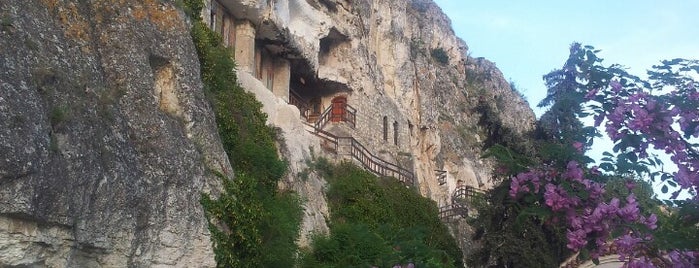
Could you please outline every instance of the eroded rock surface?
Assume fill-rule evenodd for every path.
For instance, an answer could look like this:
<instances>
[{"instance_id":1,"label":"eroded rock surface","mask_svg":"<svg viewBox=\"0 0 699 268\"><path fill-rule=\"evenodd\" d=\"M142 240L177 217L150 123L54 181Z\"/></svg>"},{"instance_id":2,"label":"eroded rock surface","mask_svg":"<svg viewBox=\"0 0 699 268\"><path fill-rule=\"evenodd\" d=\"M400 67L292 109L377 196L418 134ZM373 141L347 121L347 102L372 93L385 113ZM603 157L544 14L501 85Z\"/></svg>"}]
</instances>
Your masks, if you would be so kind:
<instances>
[{"instance_id":1,"label":"eroded rock surface","mask_svg":"<svg viewBox=\"0 0 699 268\"><path fill-rule=\"evenodd\" d=\"M153 267L164 266L197 267L215 265L205 218L199 200L200 194L220 187L211 169L231 176L231 168L220 144L211 110L205 99L199 77L199 65L184 14L170 1L115 1L5 0L0 3L1 30L0 35L0 203L0 266L99 267Z\"/></svg>"},{"instance_id":2,"label":"eroded rock surface","mask_svg":"<svg viewBox=\"0 0 699 268\"><path fill-rule=\"evenodd\" d=\"M484 144L498 134L486 122L498 122L499 126L519 135L533 129L535 117L527 102L514 91L494 64L485 59L469 57L466 43L454 35L450 21L431 0L361 0L355 1L335 0L237 1L220 0L241 24L246 34L254 33L255 39L241 45L240 38L236 40L235 49L240 71L248 73L264 81L258 85L250 83L242 85L252 92L271 91L280 98L276 101L264 101L268 112L277 114L284 101L290 102L291 93L281 92L276 88L264 89L273 80L265 70L275 68L253 58L251 47L264 48L270 57L288 62L291 90L320 111L325 110L336 100L343 99L356 110L356 126L350 127L341 122L330 122L325 129L340 136L350 135L383 159L414 171L417 179L415 185L422 195L431 198L441 205L447 205L455 188L464 185L485 189L492 187L492 160L482 158ZM298 142L304 138L286 121L270 120L271 124L281 127L290 143L320 145L321 139L315 138L315 142ZM318 205L319 210L308 206L304 223L315 224L318 230L328 229L323 222L309 217L324 214L328 209ZM288 179L292 189L309 189L306 181ZM434 170L443 170L447 177L440 183ZM317 200L315 193L301 191L302 197ZM302 154L286 155L287 159L303 159ZM315 228L304 228L303 235ZM465 236L466 231L454 231Z\"/></svg>"},{"instance_id":3,"label":"eroded rock surface","mask_svg":"<svg viewBox=\"0 0 699 268\"><path fill-rule=\"evenodd\" d=\"M198 201L201 192L214 192L220 187L213 171L232 177L232 171L218 138L213 115L203 94L198 64L184 15L172 1L97 0L87 1L51 0L3 0L0 4L0 212L0 266L154 267L161 266L197 267L215 265L205 219ZM263 102L270 123L281 129L280 151L291 167L282 187L298 192L306 202L300 245L308 245L309 234L325 232L328 210L323 193L326 182L313 174L301 179L312 151L329 157L318 138L308 134L297 109L287 104L290 100L286 85L323 111L338 97L356 109L356 127L331 122L327 129L353 136L378 156L415 172L417 190L440 204L447 204L451 193L460 183L481 188L491 187L491 163L481 158L483 142L489 138L479 107L485 103L504 126L520 134L532 129L535 116L491 61L469 57L467 44L455 36L449 20L431 0L278 0L220 0L236 20L235 57L246 54L251 57L238 59L240 82ZM280 73L262 83L255 48L267 48ZM446 180L440 184L434 170L445 170ZM465 236L467 227L460 222L455 233ZM211 4L209 0L203 18L210 21Z\"/></svg>"}]
</instances>

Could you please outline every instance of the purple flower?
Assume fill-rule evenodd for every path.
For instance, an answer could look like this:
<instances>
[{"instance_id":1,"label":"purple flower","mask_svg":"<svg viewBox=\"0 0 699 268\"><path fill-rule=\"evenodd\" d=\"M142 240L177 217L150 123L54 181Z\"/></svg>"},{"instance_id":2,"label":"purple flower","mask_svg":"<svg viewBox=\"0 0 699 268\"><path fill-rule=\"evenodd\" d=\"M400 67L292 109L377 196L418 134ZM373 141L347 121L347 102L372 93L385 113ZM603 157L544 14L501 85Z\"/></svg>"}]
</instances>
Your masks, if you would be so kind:
<instances>
[{"instance_id":1,"label":"purple flower","mask_svg":"<svg viewBox=\"0 0 699 268\"><path fill-rule=\"evenodd\" d=\"M673 268L692 267L693 263L695 263L696 259L695 257L695 253L690 251L685 251L671 250L667 255L670 259Z\"/></svg>"},{"instance_id":2,"label":"purple flower","mask_svg":"<svg viewBox=\"0 0 699 268\"><path fill-rule=\"evenodd\" d=\"M644 256L639 257L641 258L630 260L628 264L624 267L633 268L652 268L656 267L650 260Z\"/></svg>"},{"instance_id":3,"label":"purple flower","mask_svg":"<svg viewBox=\"0 0 699 268\"><path fill-rule=\"evenodd\" d=\"M626 256L631 254L634 252L634 248L641 240L640 238L634 237L629 234L626 234L622 236L615 239L614 243L617 247L617 253L620 255L619 260L622 261L624 260Z\"/></svg>"},{"instance_id":4,"label":"purple flower","mask_svg":"<svg viewBox=\"0 0 699 268\"><path fill-rule=\"evenodd\" d=\"M568 240L568 242L567 247L573 251L577 251L581 249L587 244L586 235L587 235L585 231L583 230L576 230L574 231L569 229L567 232L566 236Z\"/></svg>"},{"instance_id":5,"label":"purple flower","mask_svg":"<svg viewBox=\"0 0 699 268\"><path fill-rule=\"evenodd\" d=\"M545 187L544 199L547 206L551 207L553 211L559 211L568 206L568 202L566 198L567 196L565 190L560 187L555 186L554 184L548 183Z\"/></svg>"},{"instance_id":6,"label":"purple flower","mask_svg":"<svg viewBox=\"0 0 699 268\"><path fill-rule=\"evenodd\" d=\"M624 220L628 222L631 222L636 220L639 219L640 215L639 216L640 211L638 207L638 203L637 203L633 194L630 194L627 198L627 204L622 208L617 211L617 214Z\"/></svg>"},{"instance_id":7,"label":"purple flower","mask_svg":"<svg viewBox=\"0 0 699 268\"><path fill-rule=\"evenodd\" d=\"M509 194L512 198L516 198L516 197L520 190L520 182L518 178L517 177L513 177L511 181L510 187Z\"/></svg>"},{"instance_id":8,"label":"purple flower","mask_svg":"<svg viewBox=\"0 0 699 268\"><path fill-rule=\"evenodd\" d=\"M567 168L565 174L564 172L564 177L573 181L575 181L582 182L583 176L583 170L579 167L577 162L575 161L571 161L567 164Z\"/></svg>"},{"instance_id":9,"label":"purple flower","mask_svg":"<svg viewBox=\"0 0 699 268\"><path fill-rule=\"evenodd\" d=\"M641 222L645 225L650 229L653 230L657 228L657 217L655 214L651 214L647 219L644 219L644 217L641 218Z\"/></svg>"}]
</instances>

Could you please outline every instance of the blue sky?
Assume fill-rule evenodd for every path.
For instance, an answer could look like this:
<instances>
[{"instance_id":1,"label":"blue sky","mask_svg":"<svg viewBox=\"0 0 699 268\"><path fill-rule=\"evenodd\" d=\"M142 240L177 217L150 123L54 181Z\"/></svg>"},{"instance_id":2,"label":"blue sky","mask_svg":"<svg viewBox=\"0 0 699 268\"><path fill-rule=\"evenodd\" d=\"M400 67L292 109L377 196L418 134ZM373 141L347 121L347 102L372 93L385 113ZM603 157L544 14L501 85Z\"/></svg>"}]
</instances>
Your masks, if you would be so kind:
<instances>
[{"instance_id":1,"label":"blue sky","mask_svg":"<svg viewBox=\"0 0 699 268\"><path fill-rule=\"evenodd\" d=\"M527 97L530 105L535 106L545 95L546 90L541 77L553 69L560 68L567 58L569 44L575 41L601 49L600 56L605 59L604 64L618 63L628 67L635 75L644 75L646 70L661 60L679 57L688 58L699 58L699 0L640 1L620 0L558 1L547 0L523 1L488 0L465 1L461 0L434 0L452 20L452 25L457 35L467 42L472 57L484 57L494 62L503 73L506 79L514 81L517 86ZM535 109L537 117L544 111Z\"/></svg>"},{"instance_id":2,"label":"blue sky","mask_svg":"<svg viewBox=\"0 0 699 268\"><path fill-rule=\"evenodd\" d=\"M644 77L647 70L664 59L681 58L699 59L699 0L634 0L604 0L570 1L537 0L529 1L480 0L434 0L450 18L456 34L466 42L472 57L484 57L494 62L508 80L514 81L520 91L525 95L536 114L540 116L544 111L534 106L547 94L541 77L554 69L561 67L567 58L569 45L573 42L591 45L603 51L598 55L604 59L603 64L607 66L616 63L626 66L632 74ZM599 160L603 151L613 146L610 140L597 140L589 156Z\"/></svg>"}]
</instances>

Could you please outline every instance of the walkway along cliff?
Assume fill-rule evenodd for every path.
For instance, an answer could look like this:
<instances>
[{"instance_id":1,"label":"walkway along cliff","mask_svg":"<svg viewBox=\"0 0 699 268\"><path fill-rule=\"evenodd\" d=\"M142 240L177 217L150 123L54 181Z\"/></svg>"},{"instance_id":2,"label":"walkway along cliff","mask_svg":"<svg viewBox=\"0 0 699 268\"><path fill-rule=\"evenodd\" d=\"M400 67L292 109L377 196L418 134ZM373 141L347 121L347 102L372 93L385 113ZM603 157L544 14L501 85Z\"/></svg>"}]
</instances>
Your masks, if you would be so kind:
<instances>
[{"instance_id":1,"label":"walkway along cliff","mask_svg":"<svg viewBox=\"0 0 699 268\"><path fill-rule=\"evenodd\" d=\"M209 234L199 199L201 193L215 193L222 188L217 174L235 177L217 134L213 112L204 94L195 49L188 31L190 22L176 1L128 1L8 0L0 2L0 233L0 266L36 265L54 267L215 266ZM481 158L483 144L497 132L484 123L495 120L520 133L532 129L535 115L503 77L493 63L481 58L469 58L467 44L455 36L449 20L431 0L290 0L268 1L246 0L210 0L200 14L236 55L238 82L261 102L270 124L281 129L280 152L289 164L289 172L280 187L295 191L305 200L300 245L308 245L310 232L325 232L328 210L323 191L325 183L321 178L298 179L313 153L333 158L346 156L376 174L394 177L447 209L469 194L491 187L491 163ZM465 226L457 220L464 210L455 209L446 216L457 236Z\"/></svg>"}]
</instances>

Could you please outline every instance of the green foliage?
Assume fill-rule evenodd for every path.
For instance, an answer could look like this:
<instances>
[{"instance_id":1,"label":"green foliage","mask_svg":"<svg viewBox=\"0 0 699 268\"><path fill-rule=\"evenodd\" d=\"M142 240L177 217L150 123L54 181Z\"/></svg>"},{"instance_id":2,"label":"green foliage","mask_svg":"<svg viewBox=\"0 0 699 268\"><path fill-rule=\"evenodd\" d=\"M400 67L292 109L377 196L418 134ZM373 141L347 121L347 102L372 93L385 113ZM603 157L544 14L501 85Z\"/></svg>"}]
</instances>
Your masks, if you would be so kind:
<instances>
[{"instance_id":1,"label":"green foliage","mask_svg":"<svg viewBox=\"0 0 699 268\"><path fill-rule=\"evenodd\" d=\"M303 211L299 197L295 194L286 192L279 192L271 196L263 199L263 207L267 213L262 214L261 222L262 238L262 247L263 252L262 261L262 267L287 267L296 261L297 247L296 243Z\"/></svg>"},{"instance_id":2,"label":"green foliage","mask_svg":"<svg viewBox=\"0 0 699 268\"><path fill-rule=\"evenodd\" d=\"M690 201L678 201L678 207L666 207L669 211L657 214L659 223L658 228L654 232L654 243L661 249L668 250L672 249L695 250L699 247L699 229L696 224L699 224L699 205Z\"/></svg>"},{"instance_id":3,"label":"green foliage","mask_svg":"<svg viewBox=\"0 0 699 268\"><path fill-rule=\"evenodd\" d=\"M523 135L518 133L510 127L504 125L500 117L501 113L493 103L487 101L483 98L480 98L474 111L480 115L478 125L484 128L486 139L483 143L483 149L485 150L497 144L507 147L519 154L528 155L533 155L533 148L531 148L531 141L527 135Z\"/></svg>"},{"instance_id":4,"label":"green foliage","mask_svg":"<svg viewBox=\"0 0 699 268\"><path fill-rule=\"evenodd\" d=\"M571 53L569 58L561 69L554 70L543 76L547 89L547 95L538 105L538 107L549 107L549 109L539 120L539 126L549 137L558 141L563 144L571 144L576 141L583 143L587 142L583 125L579 118L584 115L580 104L585 101L584 94L592 89L603 85L591 82L595 80L583 81L578 80L578 73L591 72L595 74L595 78L601 81L609 81L613 75L602 71L598 65L601 60L597 57L590 50L582 49L580 43L573 43L570 49Z\"/></svg>"},{"instance_id":5,"label":"green foliage","mask_svg":"<svg viewBox=\"0 0 699 268\"><path fill-rule=\"evenodd\" d=\"M407 188L392 178L379 178L347 162L337 166L323 164L319 171L329 182L328 198L331 214L330 235L314 237L312 251L305 254L301 267L368 267L373 266L385 267L412 262L419 267L462 267L460 249L438 217L438 210L434 202L421 196L413 190Z\"/></svg>"},{"instance_id":6,"label":"green foliage","mask_svg":"<svg viewBox=\"0 0 699 268\"><path fill-rule=\"evenodd\" d=\"M177 0L176 5L177 3L179 7L180 5L185 10L186 14L193 18L196 18L193 20L198 20L198 17L205 6L205 5L204 1L200 0Z\"/></svg>"},{"instance_id":7,"label":"green foliage","mask_svg":"<svg viewBox=\"0 0 699 268\"><path fill-rule=\"evenodd\" d=\"M261 262L261 253L262 235L258 225L263 209L255 190L255 179L245 174L239 174L235 180L230 180L223 177L224 191L216 200L211 199L208 195L204 195L201 200L210 223L209 227L214 243L214 251L216 260L219 267L259 267Z\"/></svg>"},{"instance_id":8,"label":"green foliage","mask_svg":"<svg viewBox=\"0 0 699 268\"><path fill-rule=\"evenodd\" d=\"M446 65L449 61L449 57L445 50L440 47L441 48L436 48L431 50L431 56L439 63L443 65Z\"/></svg>"},{"instance_id":9,"label":"green foliage","mask_svg":"<svg viewBox=\"0 0 699 268\"><path fill-rule=\"evenodd\" d=\"M475 228L473 239L479 241L480 246L467 257L467 266L472 267L483 267L487 264L494 264L498 267L557 267L570 252L566 248L565 230L555 228L551 225L545 224L540 220L544 211L542 207L533 207L523 208L512 201L509 196L509 183L502 183L487 194L488 201L478 208L478 217L471 220L470 224Z\"/></svg>"},{"instance_id":10,"label":"green foliage","mask_svg":"<svg viewBox=\"0 0 699 268\"><path fill-rule=\"evenodd\" d=\"M492 157L497 161L500 167L504 169L508 174L516 174L527 170L529 166L533 164L533 160L530 158L517 152L516 152L509 148L499 144L495 144L487 149L482 156L484 158Z\"/></svg>"},{"instance_id":11,"label":"green foliage","mask_svg":"<svg viewBox=\"0 0 699 268\"><path fill-rule=\"evenodd\" d=\"M552 108L542 116L532 137L517 134L504 126L498 116L498 109L488 102L480 101L476 109L481 114L480 125L489 130L489 136L485 143L487 150L483 157L493 157L498 163L497 175L504 181L487 195L489 202L478 210L478 217L471 222L477 231L474 239L481 243L481 247L468 257L468 263L473 266L494 262L499 266L546 267L558 266L571 253L566 247L565 231L547 221L565 221L565 219L553 219L549 210L531 196L516 202L509 197L510 178L535 166L545 164L565 169L568 162L588 163L592 161L570 145L575 141L586 142L582 135L589 134L577 117L582 111L576 108L583 97L582 85L575 80L575 62L570 61L560 70L555 70L543 77L549 87L548 95L538 106ZM590 68L598 59L585 55L574 55L584 57L586 65L579 68Z\"/></svg>"},{"instance_id":12,"label":"green foliage","mask_svg":"<svg viewBox=\"0 0 699 268\"><path fill-rule=\"evenodd\" d=\"M413 37L411 40L410 45L411 58L415 58L420 54L424 54L424 48L425 44L423 40L422 39Z\"/></svg>"},{"instance_id":13,"label":"green foliage","mask_svg":"<svg viewBox=\"0 0 699 268\"><path fill-rule=\"evenodd\" d=\"M275 145L276 131L265 124L266 116L261 110L262 106L252 94L246 92L238 85L234 70L235 64L230 50L222 45L220 36L209 29L198 17L204 4L199 0L184 0L185 8L192 18L193 22L191 33L198 53L205 90L214 110L220 138L224 148L236 173L236 179L229 179L219 174L224 184L224 191L215 199L207 195L202 195L201 202L204 207L212 237L218 267L285 267L295 262L297 248L295 244L302 216L302 210L299 198L292 193L277 192L277 184L286 171L286 163L279 159Z\"/></svg>"}]
</instances>

